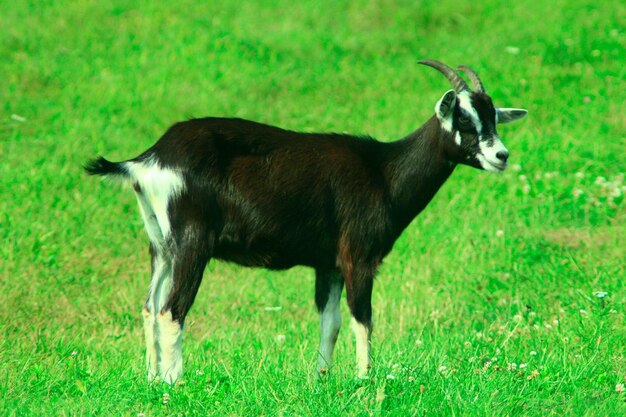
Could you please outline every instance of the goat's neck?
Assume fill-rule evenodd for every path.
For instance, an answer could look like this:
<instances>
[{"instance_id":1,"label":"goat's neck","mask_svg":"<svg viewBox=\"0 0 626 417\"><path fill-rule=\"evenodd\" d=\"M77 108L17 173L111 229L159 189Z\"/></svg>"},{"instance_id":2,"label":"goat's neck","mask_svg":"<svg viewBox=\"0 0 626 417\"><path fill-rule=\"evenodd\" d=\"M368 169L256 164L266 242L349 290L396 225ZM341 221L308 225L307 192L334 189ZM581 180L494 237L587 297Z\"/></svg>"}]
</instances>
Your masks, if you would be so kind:
<instances>
[{"instance_id":1,"label":"goat's neck","mask_svg":"<svg viewBox=\"0 0 626 417\"><path fill-rule=\"evenodd\" d=\"M433 116L428 122L402 140L390 144L393 149L387 162L387 176L389 183L389 190L391 203L395 210L395 217L398 222L397 226L400 230L405 228L427 205L454 170L456 164L448 160L445 155L445 133L442 129L439 120Z\"/></svg>"}]
</instances>

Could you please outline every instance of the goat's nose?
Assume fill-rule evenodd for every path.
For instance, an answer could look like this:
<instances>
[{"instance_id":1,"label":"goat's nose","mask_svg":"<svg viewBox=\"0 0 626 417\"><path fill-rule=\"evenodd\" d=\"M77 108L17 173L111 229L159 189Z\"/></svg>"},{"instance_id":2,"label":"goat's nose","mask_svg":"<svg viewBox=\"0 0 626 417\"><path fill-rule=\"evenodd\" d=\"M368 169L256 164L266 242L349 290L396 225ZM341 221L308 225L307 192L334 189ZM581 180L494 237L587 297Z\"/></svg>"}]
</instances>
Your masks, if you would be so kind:
<instances>
[{"instance_id":1,"label":"goat's nose","mask_svg":"<svg viewBox=\"0 0 626 417\"><path fill-rule=\"evenodd\" d=\"M506 162L509 156L509 152L505 150L501 150L503 151L499 151L496 153L496 157L503 162Z\"/></svg>"}]
</instances>

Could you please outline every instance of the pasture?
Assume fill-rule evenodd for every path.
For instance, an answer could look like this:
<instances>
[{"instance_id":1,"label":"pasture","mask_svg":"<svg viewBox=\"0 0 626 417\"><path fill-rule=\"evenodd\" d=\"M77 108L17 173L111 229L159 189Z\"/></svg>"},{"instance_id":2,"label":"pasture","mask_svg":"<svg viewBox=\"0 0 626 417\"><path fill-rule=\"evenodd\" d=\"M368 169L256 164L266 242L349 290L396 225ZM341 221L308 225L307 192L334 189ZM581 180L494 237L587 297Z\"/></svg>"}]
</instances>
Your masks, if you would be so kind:
<instances>
[{"instance_id":1,"label":"pasture","mask_svg":"<svg viewBox=\"0 0 626 417\"><path fill-rule=\"evenodd\" d=\"M626 4L584 0L520 2L395 1L239 2L76 1L4 1L0 15L0 127L0 416L48 415L199 416L439 415L615 416L626 414L626 201L626 26ZM303 268L274 272L211 261L187 322L183 346L185 382L173 387L146 382L141 311L150 276L147 240L132 191L85 176L81 165L99 153L114 161L131 158L151 145L172 123L191 117L214 116L242 117L294 130L367 134L384 141L398 140L424 123L449 85L442 75L415 62L427 58L474 67L497 106L527 108L530 114L522 121L498 129L510 153L510 168L498 176L460 165L426 210L407 229L384 262L374 286L373 372L370 382L354 379L354 343L345 303L333 374L320 381L315 374L319 324L313 300L313 271Z\"/></svg>"}]
</instances>

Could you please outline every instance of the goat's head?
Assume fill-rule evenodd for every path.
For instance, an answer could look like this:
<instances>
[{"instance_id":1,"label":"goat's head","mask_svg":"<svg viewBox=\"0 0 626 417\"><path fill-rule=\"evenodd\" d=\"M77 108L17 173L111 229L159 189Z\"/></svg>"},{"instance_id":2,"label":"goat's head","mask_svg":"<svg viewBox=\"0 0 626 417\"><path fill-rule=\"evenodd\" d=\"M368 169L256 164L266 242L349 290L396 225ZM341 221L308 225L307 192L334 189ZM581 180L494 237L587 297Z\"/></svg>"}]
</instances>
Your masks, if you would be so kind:
<instances>
[{"instance_id":1,"label":"goat's head","mask_svg":"<svg viewBox=\"0 0 626 417\"><path fill-rule=\"evenodd\" d=\"M435 107L436 115L450 142L448 148L448 156L455 162L494 172L501 171L507 167L509 152L503 144L496 130L496 124L510 122L523 118L527 113L525 109L502 108L495 108L490 97L485 93L483 85L477 74L467 66L459 66L458 70L465 72L471 80L474 90L473 92L464 80L455 70L440 62L432 60L423 60L418 63L435 68L444 74L452 84L453 88L444 94Z\"/></svg>"}]
</instances>

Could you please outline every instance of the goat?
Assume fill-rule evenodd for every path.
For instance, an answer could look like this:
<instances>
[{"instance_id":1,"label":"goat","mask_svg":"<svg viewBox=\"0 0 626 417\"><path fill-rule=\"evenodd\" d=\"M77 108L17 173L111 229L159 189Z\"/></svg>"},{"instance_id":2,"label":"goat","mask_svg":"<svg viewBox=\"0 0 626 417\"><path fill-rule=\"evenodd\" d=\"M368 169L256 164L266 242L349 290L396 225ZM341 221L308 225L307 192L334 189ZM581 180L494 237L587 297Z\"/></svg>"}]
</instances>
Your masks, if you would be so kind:
<instances>
[{"instance_id":1,"label":"goat","mask_svg":"<svg viewBox=\"0 0 626 417\"><path fill-rule=\"evenodd\" d=\"M374 277L380 264L404 229L424 209L459 163L488 171L503 171L509 155L496 131L496 124L517 120L528 114L524 109L495 108L476 73L466 66L458 67L472 80L473 91L455 70L436 60L418 61L443 73L453 86L435 105L435 114L423 126L399 141L384 143L371 138L337 134L298 133L247 120L226 118L200 118L175 124L150 148L135 158L115 164L99 156L84 166L88 174L122 178L134 188L150 243L152 274L147 299L143 309L148 377L172 383L181 378L183 366L181 343L185 318L196 296L206 264L213 258L234 262L241 265L281 270L300 264L315 269L315 302L320 315L321 340L319 345L317 370L321 375L331 368L333 351L341 324L340 300L344 284L356 343L357 378L367 378L371 357L372 308L371 299Z\"/></svg>"}]
</instances>

